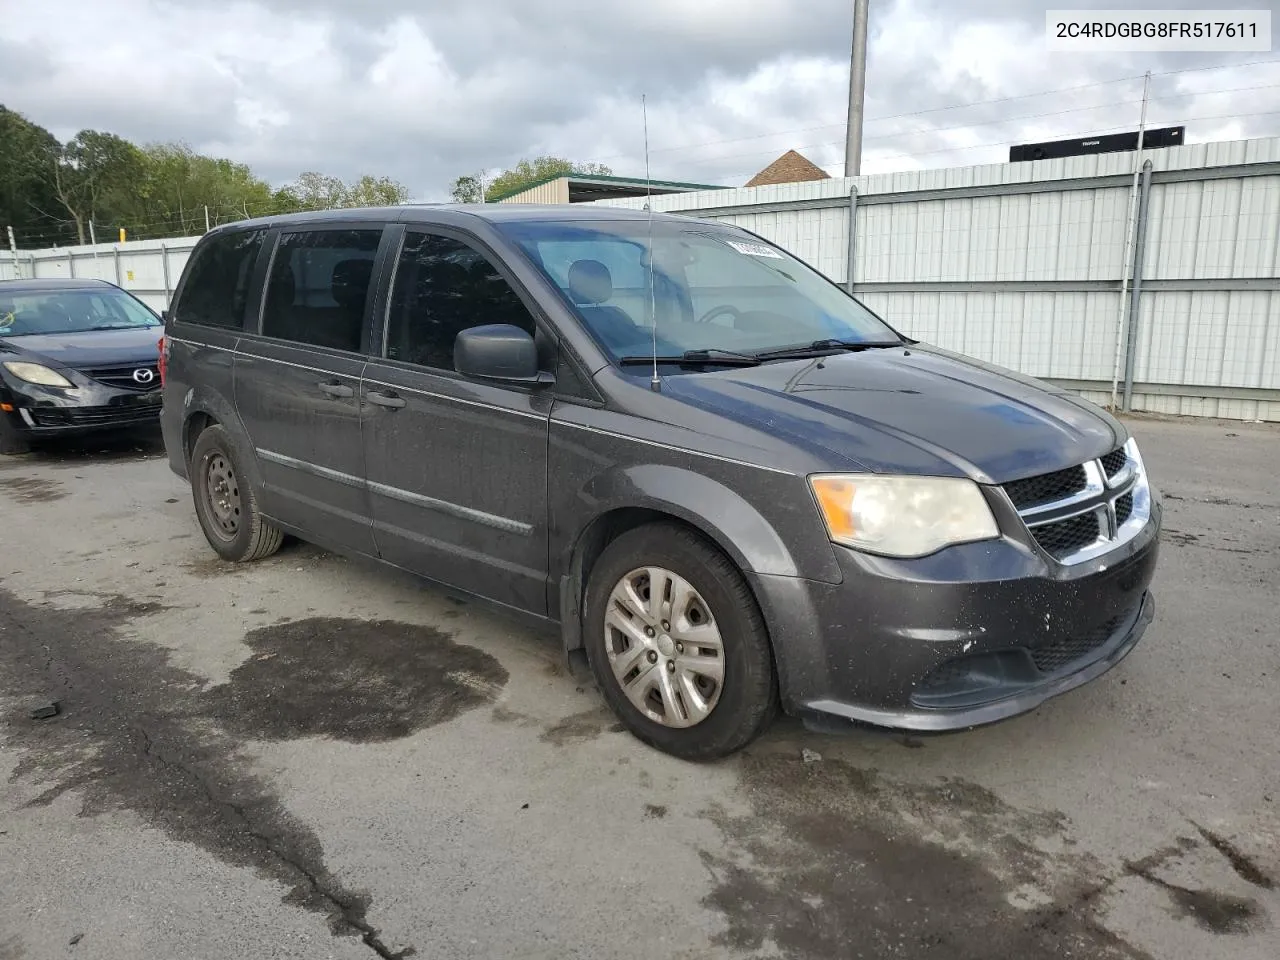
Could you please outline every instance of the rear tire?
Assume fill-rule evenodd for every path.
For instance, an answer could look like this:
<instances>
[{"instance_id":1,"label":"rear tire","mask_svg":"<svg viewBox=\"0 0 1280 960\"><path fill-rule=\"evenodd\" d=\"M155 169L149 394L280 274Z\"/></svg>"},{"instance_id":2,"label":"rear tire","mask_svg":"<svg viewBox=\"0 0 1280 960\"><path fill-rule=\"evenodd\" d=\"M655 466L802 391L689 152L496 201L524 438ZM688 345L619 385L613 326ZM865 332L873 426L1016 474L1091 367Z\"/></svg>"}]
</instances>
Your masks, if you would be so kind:
<instances>
[{"instance_id":1,"label":"rear tire","mask_svg":"<svg viewBox=\"0 0 1280 960\"><path fill-rule=\"evenodd\" d=\"M279 550L283 537L281 531L263 517L258 508L256 495L226 430L221 425L211 425L200 433L194 445L188 471L197 517L207 540L220 557L231 562L249 562L267 557Z\"/></svg>"},{"instance_id":2,"label":"rear tire","mask_svg":"<svg viewBox=\"0 0 1280 960\"><path fill-rule=\"evenodd\" d=\"M31 447L28 438L20 433L10 420L10 415L0 410L0 455L9 455L24 454L30 452Z\"/></svg>"},{"instance_id":3,"label":"rear tire","mask_svg":"<svg viewBox=\"0 0 1280 960\"><path fill-rule=\"evenodd\" d=\"M694 531L675 523L655 523L628 531L608 545L591 572L585 600L584 637L588 659L604 697L625 726L640 740L673 756L692 761L714 761L734 753L758 737L775 718L778 700L774 663L765 623L748 585L733 563ZM661 592L655 603L654 583Z\"/></svg>"}]
</instances>

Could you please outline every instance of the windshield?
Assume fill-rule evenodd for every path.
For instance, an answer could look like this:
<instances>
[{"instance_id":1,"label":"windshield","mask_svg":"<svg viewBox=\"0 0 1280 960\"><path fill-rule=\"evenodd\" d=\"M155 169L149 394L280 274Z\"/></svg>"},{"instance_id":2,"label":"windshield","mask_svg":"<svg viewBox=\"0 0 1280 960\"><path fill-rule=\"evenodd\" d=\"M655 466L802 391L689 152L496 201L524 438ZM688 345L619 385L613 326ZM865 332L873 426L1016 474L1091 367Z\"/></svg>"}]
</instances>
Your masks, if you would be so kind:
<instances>
[{"instance_id":1,"label":"windshield","mask_svg":"<svg viewBox=\"0 0 1280 960\"><path fill-rule=\"evenodd\" d=\"M101 288L73 289L51 289L8 292L0 288L0 337L75 333L99 330L141 328L160 325L160 320L138 300L123 291L105 286Z\"/></svg>"},{"instance_id":2,"label":"windshield","mask_svg":"<svg viewBox=\"0 0 1280 960\"><path fill-rule=\"evenodd\" d=\"M901 337L856 300L814 270L778 248L742 232L713 224L653 222L650 242L650 224L642 220L606 222L507 222L498 227L555 283L599 342L617 359L653 353L651 317L656 317L658 355L678 357L689 351L719 350L752 355L808 346L819 340L877 344L901 342Z\"/></svg>"}]
</instances>

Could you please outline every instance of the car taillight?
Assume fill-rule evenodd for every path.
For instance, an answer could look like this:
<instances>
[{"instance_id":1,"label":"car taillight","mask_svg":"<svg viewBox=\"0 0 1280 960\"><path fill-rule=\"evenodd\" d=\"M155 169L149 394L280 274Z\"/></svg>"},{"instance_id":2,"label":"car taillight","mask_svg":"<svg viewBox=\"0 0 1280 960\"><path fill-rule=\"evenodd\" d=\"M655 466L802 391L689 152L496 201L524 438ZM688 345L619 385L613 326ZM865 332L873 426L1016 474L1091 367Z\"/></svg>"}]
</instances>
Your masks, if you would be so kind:
<instances>
[{"instance_id":1,"label":"car taillight","mask_svg":"<svg viewBox=\"0 0 1280 960\"><path fill-rule=\"evenodd\" d=\"M163 336L158 340L158 369L162 387L165 380L166 367L168 356L168 344L167 337Z\"/></svg>"}]
</instances>

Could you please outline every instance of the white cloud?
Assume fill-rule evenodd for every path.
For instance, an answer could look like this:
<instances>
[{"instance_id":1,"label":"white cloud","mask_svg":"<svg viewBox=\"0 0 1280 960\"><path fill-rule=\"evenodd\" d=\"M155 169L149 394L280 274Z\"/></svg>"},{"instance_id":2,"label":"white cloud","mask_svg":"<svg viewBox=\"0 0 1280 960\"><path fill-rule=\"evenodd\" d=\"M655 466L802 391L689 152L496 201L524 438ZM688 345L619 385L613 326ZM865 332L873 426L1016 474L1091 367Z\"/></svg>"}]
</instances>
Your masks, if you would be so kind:
<instances>
[{"instance_id":1,"label":"white cloud","mask_svg":"<svg viewBox=\"0 0 1280 960\"><path fill-rule=\"evenodd\" d=\"M506 0L422 4L406 0L277 0L255 3L66 0L24 7L23 16L0 18L0 101L65 138L85 127L111 130L141 142L178 139L249 164L277 183L312 168L350 178L366 172L402 179L421 199L442 199L453 176L543 153L607 162L619 174L643 173L640 95L648 95L654 177L740 184L786 149L795 148L836 174L842 166L851 8L847 0L650 0L566 0L538 6ZM1044 4L1006 0L875 0L871 30L863 171L1001 161L1010 143L1136 126L1142 71L1153 69L1152 124L1188 123L1189 140L1280 132L1280 63L1176 74L1167 71L1271 58L1267 55L1070 56L1042 51Z\"/></svg>"}]
</instances>

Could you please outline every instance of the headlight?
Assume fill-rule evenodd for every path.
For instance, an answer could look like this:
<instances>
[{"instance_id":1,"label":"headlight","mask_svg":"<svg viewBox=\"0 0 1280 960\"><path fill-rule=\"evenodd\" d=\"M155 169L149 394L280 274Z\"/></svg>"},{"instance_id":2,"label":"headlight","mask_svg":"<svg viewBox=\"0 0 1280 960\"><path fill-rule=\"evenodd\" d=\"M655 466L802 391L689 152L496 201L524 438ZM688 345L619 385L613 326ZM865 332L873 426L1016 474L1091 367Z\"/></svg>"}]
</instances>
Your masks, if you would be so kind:
<instances>
[{"instance_id":1,"label":"headlight","mask_svg":"<svg viewBox=\"0 0 1280 960\"><path fill-rule=\"evenodd\" d=\"M69 388L74 387L72 383L56 371L37 363L14 361L7 361L2 364L9 372L19 379L31 383L48 386Z\"/></svg>"},{"instance_id":2,"label":"headlight","mask_svg":"<svg viewBox=\"0 0 1280 960\"><path fill-rule=\"evenodd\" d=\"M949 545L998 538L999 527L979 487L968 479L954 478L864 475L819 475L808 478L832 541L869 552L899 557L922 557Z\"/></svg>"}]
</instances>

